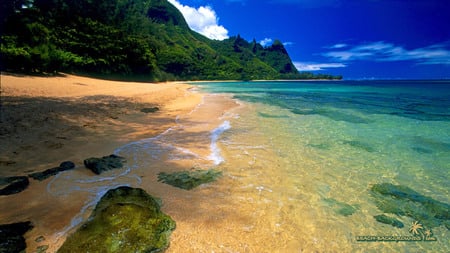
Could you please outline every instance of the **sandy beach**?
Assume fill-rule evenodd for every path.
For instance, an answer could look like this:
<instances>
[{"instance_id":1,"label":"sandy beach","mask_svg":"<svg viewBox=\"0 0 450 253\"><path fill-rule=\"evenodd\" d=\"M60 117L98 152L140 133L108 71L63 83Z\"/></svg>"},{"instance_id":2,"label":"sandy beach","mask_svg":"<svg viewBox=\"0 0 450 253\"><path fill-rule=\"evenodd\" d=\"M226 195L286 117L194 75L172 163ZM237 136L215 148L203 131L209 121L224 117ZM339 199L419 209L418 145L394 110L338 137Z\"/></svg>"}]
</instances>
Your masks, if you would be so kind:
<instances>
[{"instance_id":1,"label":"sandy beach","mask_svg":"<svg viewBox=\"0 0 450 253\"><path fill-rule=\"evenodd\" d=\"M195 159L177 159L169 164L163 159L155 159L147 170L138 170L132 175L126 175L107 184L83 167L83 160L90 157L99 157L111 154L118 148L126 144L157 136L170 129L173 133L171 137L173 141L180 140L179 147L188 149L203 157L199 163L212 163L204 160L210 152L210 132L220 124L222 118L229 109L238 105L228 97L214 97L191 91L191 86L181 83L141 83L109 81L70 75L55 77L42 77L20 76L3 73L1 77L1 88L0 171L0 177L22 176L52 168L64 161L73 161L76 165L75 170L65 173L63 177L55 176L41 182L30 178L30 186L21 193L0 197L0 224L31 221L35 227L25 235L27 242L27 252L35 252L38 246L49 245L47 252L55 252L64 241L66 236L80 224L79 219L86 219L104 188L123 184L143 188L153 195L164 200L172 198L181 190L157 182L156 178L157 172L188 169L199 164ZM141 109L159 107L158 112L146 113ZM170 204L162 207L170 214ZM82 180L95 178L89 185ZM117 175L112 172L104 177ZM45 239L35 240L40 237Z\"/></svg>"}]
</instances>

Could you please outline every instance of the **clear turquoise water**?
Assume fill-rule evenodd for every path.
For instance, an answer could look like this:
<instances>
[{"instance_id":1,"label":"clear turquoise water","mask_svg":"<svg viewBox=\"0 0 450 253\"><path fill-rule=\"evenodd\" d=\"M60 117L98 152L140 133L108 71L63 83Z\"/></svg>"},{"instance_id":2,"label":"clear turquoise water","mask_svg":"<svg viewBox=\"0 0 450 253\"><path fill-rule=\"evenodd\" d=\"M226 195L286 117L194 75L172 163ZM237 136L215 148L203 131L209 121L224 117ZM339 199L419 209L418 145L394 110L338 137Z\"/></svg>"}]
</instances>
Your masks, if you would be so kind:
<instances>
[{"instance_id":1,"label":"clear turquoise water","mask_svg":"<svg viewBox=\"0 0 450 253\"><path fill-rule=\"evenodd\" d=\"M247 106L230 122L231 128L221 136L222 151L225 161L221 166L244 185L255 188L267 198L265 202L278 202L278 208L259 206L277 220L276 228L288 233L298 233L298 236L288 237L287 242L300 241L299 245L292 244L293 248L303 247L307 250L332 251L416 252L429 251L446 252L450 250L448 231L443 225L432 229L437 242L363 243L354 241L357 235L410 235L408 229L413 220L406 216L396 217L405 224L405 228L400 229L374 221L373 216L382 213L376 206L369 190L372 184L387 183L407 186L424 195L445 203L450 203L450 81L309 81L291 82L249 82L195 83L201 90L212 93L226 93L243 102ZM348 204L356 210L353 214L345 216L336 211Z\"/></svg>"}]
</instances>

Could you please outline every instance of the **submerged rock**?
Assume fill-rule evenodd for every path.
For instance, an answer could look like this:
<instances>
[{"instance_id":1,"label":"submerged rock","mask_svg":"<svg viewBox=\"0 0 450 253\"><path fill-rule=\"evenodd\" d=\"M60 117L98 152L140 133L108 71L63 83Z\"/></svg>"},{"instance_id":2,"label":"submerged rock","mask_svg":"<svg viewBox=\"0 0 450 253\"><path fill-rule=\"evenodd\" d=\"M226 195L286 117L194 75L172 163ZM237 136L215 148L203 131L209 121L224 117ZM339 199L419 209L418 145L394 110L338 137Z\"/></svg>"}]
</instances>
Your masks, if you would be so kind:
<instances>
[{"instance_id":1,"label":"submerged rock","mask_svg":"<svg viewBox=\"0 0 450 253\"><path fill-rule=\"evenodd\" d=\"M394 218L386 216L387 215L381 214L383 215L377 215L373 217L379 222L386 224L391 225L395 227L402 228L404 227L404 224L400 221Z\"/></svg>"},{"instance_id":2,"label":"submerged rock","mask_svg":"<svg viewBox=\"0 0 450 253\"><path fill-rule=\"evenodd\" d=\"M73 169L75 168L75 164L73 162L69 161L64 161L66 162L63 162L57 167L46 170L42 172L38 172L30 174L29 177L30 177L36 180L42 181L50 177L59 173L60 172Z\"/></svg>"},{"instance_id":3,"label":"submerged rock","mask_svg":"<svg viewBox=\"0 0 450 253\"><path fill-rule=\"evenodd\" d=\"M327 199L323 199L324 203L325 203L332 208L333 208L336 213L345 216L349 216L353 214L357 211L357 208L353 206L346 203L340 202L334 199L330 198L325 198Z\"/></svg>"},{"instance_id":4,"label":"submerged rock","mask_svg":"<svg viewBox=\"0 0 450 253\"><path fill-rule=\"evenodd\" d=\"M218 177L222 175L222 172L211 169L209 170L204 170L184 171L169 173L162 172L158 174L158 181L186 190L190 190L202 184L203 184L215 181Z\"/></svg>"},{"instance_id":5,"label":"submerged rock","mask_svg":"<svg viewBox=\"0 0 450 253\"><path fill-rule=\"evenodd\" d=\"M0 253L15 253L24 252L26 248L26 242L23 236L26 232L33 228L32 222L26 221L28 222L24 222L9 224L0 225Z\"/></svg>"},{"instance_id":6,"label":"submerged rock","mask_svg":"<svg viewBox=\"0 0 450 253\"><path fill-rule=\"evenodd\" d=\"M75 233L68 237L66 241L58 251L61 253L68 252L72 253L81 252L158 252L165 250L168 247L170 235L176 226L175 222L167 215L160 211L160 206L157 200L141 189L126 187L120 187L115 189L110 190L101 198L89 220L78 229Z\"/></svg>"},{"instance_id":7,"label":"submerged rock","mask_svg":"<svg viewBox=\"0 0 450 253\"><path fill-rule=\"evenodd\" d=\"M445 203L440 202L417 192L408 187L399 185L395 185L388 183L374 184L371 189L377 207L382 211L386 213L390 213L402 216L407 216L420 222L427 227L431 228L443 225L450 229L448 225L450 221L450 205Z\"/></svg>"},{"instance_id":8,"label":"submerged rock","mask_svg":"<svg viewBox=\"0 0 450 253\"><path fill-rule=\"evenodd\" d=\"M8 177L0 178L0 187L4 186L4 187L0 189L0 195L9 195L18 193L24 190L28 187L29 183L29 181L28 177L24 176L16 176L12 177Z\"/></svg>"},{"instance_id":9,"label":"submerged rock","mask_svg":"<svg viewBox=\"0 0 450 253\"><path fill-rule=\"evenodd\" d=\"M97 175L102 173L102 172L114 169L119 169L123 167L123 162L124 164L127 160L123 157L122 157L112 154L112 155L101 157L103 158L89 158L84 160L84 163L85 167L93 171Z\"/></svg>"},{"instance_id":10,"label":"submerged rock","mask_svg":"<svg viewBox=\"0 0 450 253\"><path fill-rule=\"evenodd\" d=\"M367 143L355 140L350 140L352 141L343 141L343 144L349 145L355 148L363 150L370 153L375 152L376 152L376 149L369 144Z\"/></svg>"}]
</instances>

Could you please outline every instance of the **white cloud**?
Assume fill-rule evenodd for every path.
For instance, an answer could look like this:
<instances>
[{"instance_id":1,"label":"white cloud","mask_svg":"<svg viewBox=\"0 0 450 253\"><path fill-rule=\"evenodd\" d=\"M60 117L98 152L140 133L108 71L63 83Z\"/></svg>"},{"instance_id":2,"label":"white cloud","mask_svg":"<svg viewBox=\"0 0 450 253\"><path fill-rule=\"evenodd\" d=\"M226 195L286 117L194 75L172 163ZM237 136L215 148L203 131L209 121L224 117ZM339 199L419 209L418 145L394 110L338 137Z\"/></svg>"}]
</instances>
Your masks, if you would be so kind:
<instances>
[{"instance_id":1,"label":"white cloud","mask_svg":"<svg viewBox=\"0 0 450 253\"><path fill-rule=\"evenodd\" d=\"M338 61L368 60L377 61L414 61L419 64L441 64L450 65L450 43L437 44L425 47L407 50L403 47L381 41L378 42L373 42L350 47L345 50L336 50L324 53L323 55L327 57L332 58ZM339 47L333 47L332 49L342 49Z\"/></svg>"},{"instance_id":2,"label":"white cloud","mask_svg":"<svg viewBox=\"0 0 450 253\"><path fill-rule=\"evenodd\" d=\"M191 29L211 39L222 40L228 38L228 30L222 26L218 24L218 18L216 12L209 6L201 6L197 9L189 6L183 5L176 0L169 0L169 2L175 6L183 15Z\"/></svg>"},{"instance_id":3,"label":"white cloud","mask_svg":"<svg viewBox=\"0 0 450 253\"><path fill-rule=\"evenodd\" d=\"M348 46L348 45L344 43L341 43L333 45L329 47L326 48L333 49L338 49L343 48Z\"/></svg>"},{"instance_id":4,"label":"white cloud","mask_svg":"<svg viewBox=\"0 0 450 253\"><path fill-rule=\"evenodd\" d=\"M268 46L272 44L273 40L269 38L264 38L264 39L260 41L260 44L264 47Z\"/></svg>"},{"instance_id":5,"label":"white cloud","mask_svg":"<svg viewBox=\"0 0 450 253\"><path fill-rule=\"evenodd\" d=\"M341 68L346 67L346 65L342 63L321 63L301 62L293 62L298 71L318 71L330 68Z\"/></svg>"}]
</instances>

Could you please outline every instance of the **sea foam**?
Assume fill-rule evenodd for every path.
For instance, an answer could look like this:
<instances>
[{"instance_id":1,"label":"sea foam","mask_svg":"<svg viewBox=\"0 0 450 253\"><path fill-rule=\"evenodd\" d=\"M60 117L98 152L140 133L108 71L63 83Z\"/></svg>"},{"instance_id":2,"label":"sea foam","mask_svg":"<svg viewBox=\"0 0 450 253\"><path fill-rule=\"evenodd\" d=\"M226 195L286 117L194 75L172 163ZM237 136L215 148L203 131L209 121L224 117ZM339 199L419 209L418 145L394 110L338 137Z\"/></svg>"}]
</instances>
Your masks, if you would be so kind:
<instances>
[{"instance_id":1,"label":"sea foam","mask_svg":"<svg viewBox=\"0 0 450 253\"><path fill-rule=\"evenodd\" d=\"M211 149L211 153L208 157L209 160L213 161L215 165L218 165L224 161L224 159L220 154L220 150L217 145L218 138L219 138L222 133L231 128L230 122L228 121L224 121L221 125L212 131L211 132L211 146L210 144Z\"/></svg>"}]
</instances>

